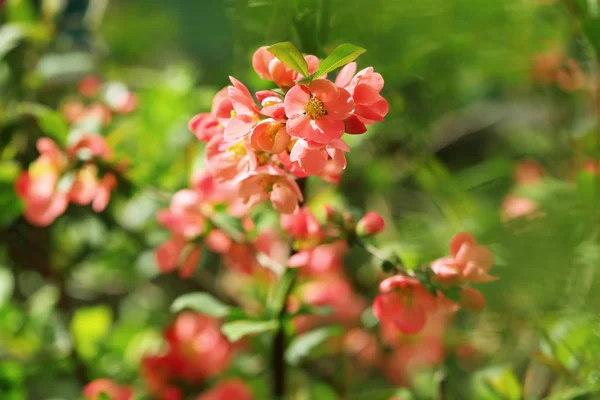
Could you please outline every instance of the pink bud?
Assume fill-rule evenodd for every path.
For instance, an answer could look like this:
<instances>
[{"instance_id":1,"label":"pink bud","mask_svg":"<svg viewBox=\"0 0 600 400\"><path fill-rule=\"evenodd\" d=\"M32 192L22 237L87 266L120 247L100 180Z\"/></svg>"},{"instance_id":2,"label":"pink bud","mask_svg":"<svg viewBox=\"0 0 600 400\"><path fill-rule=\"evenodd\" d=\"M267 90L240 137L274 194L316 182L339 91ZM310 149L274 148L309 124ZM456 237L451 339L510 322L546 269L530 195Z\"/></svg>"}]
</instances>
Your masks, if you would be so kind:
<instances>
[{"instance_id":1,"label":"pink bud","mask_svg":"<svg viewBox=\"0 0 600 400\"><path fill-rule=\"evenodd\" d=\"M470 287L463 287L461 293L460 305L464 308L475 311L481 311L485 307L486 301L483 295L478 291Z\"/></svg>"},{"instance_id":2,"label":"pink bud","mask_svg":"<svg viewBox=\"0 0 600 400\"><path fill-rule=\"evenodd\" d=\"M380 232L384 229L385 223L381 215L376 212L370 211L363 216L359 221L356 227L357 234L363 236L372 235L376 234Z\"/></svg>"}]
</instances>

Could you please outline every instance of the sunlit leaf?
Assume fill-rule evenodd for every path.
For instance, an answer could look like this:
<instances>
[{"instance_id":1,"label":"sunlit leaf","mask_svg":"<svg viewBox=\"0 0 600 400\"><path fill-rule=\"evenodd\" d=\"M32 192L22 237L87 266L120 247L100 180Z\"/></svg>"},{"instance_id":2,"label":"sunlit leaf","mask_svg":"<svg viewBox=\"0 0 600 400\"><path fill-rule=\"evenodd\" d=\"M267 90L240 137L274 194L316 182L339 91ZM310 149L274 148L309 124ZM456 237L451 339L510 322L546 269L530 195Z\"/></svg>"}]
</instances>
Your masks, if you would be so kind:
<instances>
[{"instance_id":1,"label":"sunlit leaf","mask_svg":"<svg viewBox=\"0 0 600 400\"><path fill-rule=\"evenodd\" d=\"M343 329L338 326L330 326L319 328L314 330L300 335L294 338L290 344L285 354L285 358L288 363L292 365L298 365L303 359L309 355L312 350L330 338L341 335L343 333Z\"/></svg>"},{"instance_id":2,"label":"sunlit leaf","mask_svg":"<svg viewBox=\"0 0 600 400\"><path fill-rule=\"evenodd\" d=\"M271 46L266 49L274 55L284 64L295 71L300 73L305 77L309 75L308 67L307 63L302 54L291 42L282 42Z\"/></svg>"},{"instance_id":3,"label":"sunlit leaf","mask_svg":"<svg viewBox=\"0 0 600 400\"><path fill-rule=\"evenodd\" d=\"M278 321L274 320L261 320L257 321L251 320L240 320L223 324L221 329L223 334L232 342L237 341L243 337L248 335L252 335L275 331L279 325Z\"/></svg>"},{"instance_id":4,"label":"sunlit leaf","mask_svg":"<svg viewBox=\"0 0 600 400\"><path fill-rule=\"evenodd\" d=\"M171 312L179 312L185 309L189 309L208 315L220 318L228 316L231 311L231 307L223 303L208 293L201 292L197 293L191 293L183 295L175 299L171 306Z\"/></svg>"},{"instance_id":5,"label":"sunlit leaf","mask_svg":"<svg viewBox=\"0 0 600 400\"><path fill-rule=\"evenodd\" d=\"M366 49L350 44L346 43L335 48L327 58L320 63L315 73L300 81L300 83L307 83L349 63L353 61L366 51Z\"/></svg>"}]
</instances>

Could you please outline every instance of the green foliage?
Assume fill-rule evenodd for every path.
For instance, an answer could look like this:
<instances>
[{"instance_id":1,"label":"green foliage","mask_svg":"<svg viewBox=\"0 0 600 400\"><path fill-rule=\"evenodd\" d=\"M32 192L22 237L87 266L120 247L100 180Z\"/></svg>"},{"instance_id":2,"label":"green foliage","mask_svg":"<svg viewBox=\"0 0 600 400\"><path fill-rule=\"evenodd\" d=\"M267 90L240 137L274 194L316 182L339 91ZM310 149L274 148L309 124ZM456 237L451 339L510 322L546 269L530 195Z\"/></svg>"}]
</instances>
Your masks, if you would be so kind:
<instances>
[{"instance_id":1,"label":"green foliage","mask_svg":"<svg viewBox=\"0 0 600 400\"><path fill-rule=\"evenodd\" d=\"M267 50L277 57L281 62L290 68L300 73L306 77L309 75L307 63L302 54L291 42L281 42L283 43L278 43L267 48Z\"/></svg>"},{"instance_id":2,"label":"green foliage","mask_svg":"<svg viewBox=\"0 0 600 400\"><path fill-rule=\"evenodd\" d=\"M299 83L307 83L333 71L353 61L367 50L349 43L337 46L323 61L321 61L317 69L314 73L299 81Z\"/></svg>"},{"instance_id":3,"label":"green foliage","mask_svg":"<svg viewBox=\"0 0 600 400\"><path fill-rule=\"evenodd\" d=\"M343 329L338 326L326 326L328 327L319 328L309 332L298 335L292 341L286 351L285 358L288 363L292 365L297 365L306 357L310 354L313 349L333 337L339 336L343 333Z\"/></svg>"},{"instance_id":4,"label":"green foliage","mask_svg":"<svg viewBox=\"0 0 600 400\"><path fill-rule=\"evenodd\" d=\"M232 342L235 342L248 335L255 335L275 331L279 325L278 321L274 320L238 320L236 321L230 322L223 324L222 329L223 334Z\"/></svg>"},{"instance_id":5,"label":"green foliage","mask_svg":"<svg viewBox=\"0 0 600 400\"><path fill-rule=\"evenodd\" d=\"M187 293L175 299L171 306L171 311L176 313L186 309L196 311L201 313L219 318L227 317L231 312L231 308L214 297L207 293Z\"/></svg>"},{"instance_id":6,"label":"green foliage","mask_svg":"<svg viewBox=\"0 0 600 400\"><path fill-rule=\"evenodd\" d=\"M108 335L110 331L113 317L110 309L104 306L97 306L78 309L73 316L70 325L70 329L74 339L76 348L78 352L85 359L91 359L97 355L104 340Z\"/></svg>"}]
</instances>

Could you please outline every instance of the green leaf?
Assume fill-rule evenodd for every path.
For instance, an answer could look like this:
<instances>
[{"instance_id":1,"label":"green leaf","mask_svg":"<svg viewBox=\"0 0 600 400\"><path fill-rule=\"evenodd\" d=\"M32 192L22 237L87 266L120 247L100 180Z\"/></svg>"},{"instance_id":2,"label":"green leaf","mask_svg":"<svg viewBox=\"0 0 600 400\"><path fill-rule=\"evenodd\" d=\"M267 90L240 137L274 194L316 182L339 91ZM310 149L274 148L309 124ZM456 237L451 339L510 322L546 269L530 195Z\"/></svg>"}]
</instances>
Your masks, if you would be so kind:
<instances>
[{"instance_id":1,"label":"green leaf","mask_svg":"<svg viewBox=\"0 0 600 400\"><path fill-rule=\"evenodd\" d=\"M196 293L191 293L180 296L174 300L171 306L171 312L178 312L187 309L193 310L211 316L221 318L228 316L231 312L231 307L223 303L208 293L200 292Z\"/></svg>"},{"instance_id":2,"label":"green leaf","mask_svg":"<svg viewBox=\"0 0 600 400\"><path fill-rule=\"evenodd\" d=\"M40 128L43 133L61 143L65 143L68 133L68 125L61 114L44 105L33 103L24 103L20 105L20 113L24 115L31 115L36 118Z\"/></svg>"},{"instance_id":3,"label":"green leaf","mask_svg":"<svg viewBox=\"0 0 600 400\"><path fill-rule=\"evenodd\" d=\"M16 220L23 212L23 203L19 197L18 197L14 188L17 179L21 172L20 168L16 162L8 161L0 163L0 192L3 194L0 197L0 209L3 211L0 214L0 227L8 226Z\"/></svg>"},{"instance_id":4,"label":"green leaf","mask_svg":"<svg viewBox=\"0 0 600 400\"><path fill-rule=\"evenodd\" d=\"M298 365L302 359L309 355L313 349L323 343L328 339L332 337L341 335L343 332L343 328L339 326L326 326L300 335L294 338L287 350L285 354L285 358L288 363L292 365Z\"/></svg>"},{"instance_id":5,"label":"green leaf","mask_svg":"<svg viewBox=\"0 0 600 400\"><path fill-rule=\"evenodd\" d=\"M267 50L277 57L281 62L290 68L300 73L306 78L309 74L308 67L307 63L302 54L291 42L282 42L270 46Z\"/></svg>"},{"instance_id":6,"label":"green leaf","mask_svg":"<svg viewBox=\"0 0 600 400\"><path fill-rule=\"evenodd\" d=\"M100 306L81 308L76 311L71 321L70 329L74 339L76 348L83 358L90 359L97 355L101 344L108 335L110 330L112 319L112 312L107 306L101 305Z\"/></svg>"},{"instance_id":7,"label":"green leaf","mask_svg":"<svg viewBox=\"0 0 600 400\"><path fill-rule=\"evenodd\" d=\"M211 217L211 222L221 230L229 237L233 240L238 243L243 242L244 238L244 232L243 225L241 219L232 216L225 213L218 213Z\"/></svg>"},{"instance_id":8,"label":"green leaf","mask_svg":"<svg viewBox=\"0 0 600 400\"><path fill-rule=\"evenodd\" d=\"M518 380L510 369L501 366L497 367L490 367L476 373L473 377L472 388L476 398L484 400L520 400L522 396L521 386Z\"/></svg>"},{"instance_id":9,"label":"green leaf","mask_svg":"<svg viewBox=\"0 0 600 400\"><path fill-rule=\"evenodd\" d=\"M227 337L230 342L235 342L247 335L257 334L275 331L279 325L278 321L274 320L261 320L257 321L249 320L240 320L223 324L221 328L222 333Z\"/></svg>"},{"instance_id":10,"label":"green leaf","mask_svg":"<svg viewBox=\"0 0 600 400\"><path fill-rule=\"evenodd\" d=\"M346 44L342 44L335 48L326 59L322 61L316 71L311 75L303 79L298 83L307 83L322 76L353 61L366 51L366 49L347 43Z\"/></svg>"},{"instance_id":11,"label":"green leaf","mask_svg":"<svg viewBox=\"0 0 600 400\"><path fill-rule=\"evenodd\" d=\"M0 60L9 52L19 44L19 41L25 37L26 33L24 28L16 24L8 24L0 28Z\"/></svg>"}]
</instances>

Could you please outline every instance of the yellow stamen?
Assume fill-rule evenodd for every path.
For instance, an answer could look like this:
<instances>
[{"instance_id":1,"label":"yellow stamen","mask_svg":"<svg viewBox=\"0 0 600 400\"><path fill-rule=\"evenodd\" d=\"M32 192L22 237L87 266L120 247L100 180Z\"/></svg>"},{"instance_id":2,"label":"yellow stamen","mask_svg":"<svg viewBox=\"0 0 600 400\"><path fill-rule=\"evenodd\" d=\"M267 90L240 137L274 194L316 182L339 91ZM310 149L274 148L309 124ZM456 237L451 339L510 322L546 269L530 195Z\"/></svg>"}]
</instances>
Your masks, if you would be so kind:
<instances>
[{"instance_id":1,"label":"yellow stamen","mask_svg":"<svg viewBox=\"0 0 600 400\"><path fill-rule=\"evenodd\" d=\"M323 102L315 97L311 97L308 103L304 109L305 113L313 120L317 120L327 115L327 111L324 107Z\"/></svg>"},{"instance_id":2,"label":"yellow stamen","mask_svg":"<svg viewBox=\"0 0 600 400\"><path fill-rule=\"evenodd\" d=\"M270 142L274 142L275 135L279 132L279 130L286 124L279 122L275 123L272 123L268 129L266 133L268 138L269 138Z\"/></svg>"},{"instance_id":3,"label":"yellow stamen","mask_svg":"<svg viewBox=\"0 0 600 400\"><path fill-rule=\"evenodd\" d=\"M231 154L230 159L231 160L243 157L247 154L247 152L243 142L241 141L227 148L227 152Z\"/></svg>"},{"instance_id":4,"label":"yellow stamen","mask_svg":"<svg viewBox=\"0 0 600 400\"><path fill-rule=\"evenodd\" d=\"M231 110L230 113L230 118L233 118L237 116L237 114L235 110Z\"/></svg>"}]
</instances>

